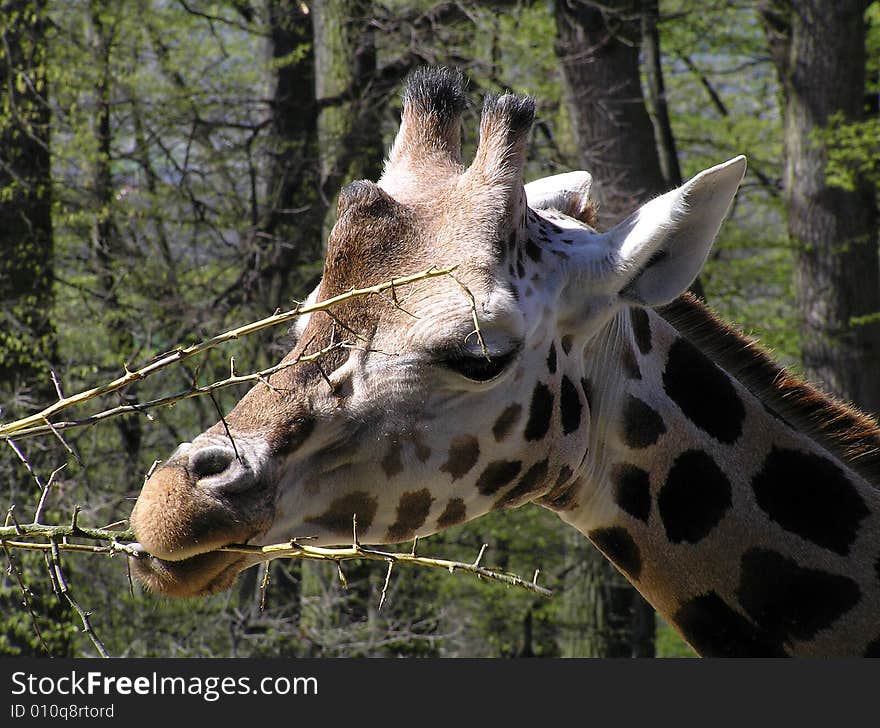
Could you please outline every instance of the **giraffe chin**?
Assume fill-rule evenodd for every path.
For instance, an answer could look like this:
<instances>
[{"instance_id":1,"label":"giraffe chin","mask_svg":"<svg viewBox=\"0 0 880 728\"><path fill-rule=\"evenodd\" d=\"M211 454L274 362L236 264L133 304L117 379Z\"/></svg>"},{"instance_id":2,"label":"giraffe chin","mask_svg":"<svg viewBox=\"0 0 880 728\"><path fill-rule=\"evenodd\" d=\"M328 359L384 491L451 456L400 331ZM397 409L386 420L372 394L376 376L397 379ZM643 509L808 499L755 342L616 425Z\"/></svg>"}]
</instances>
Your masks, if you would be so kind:
<instances>
[{"instance_id":1,"label":"giraffe chin","mask_svg":"<svg viewBox=\"0 0 880 728\"><path fill-rule=\"evenodd\" d=\"M170 597L181 598L206 596L230 588L241 571L251 565L245 554L216 551L210 551L177 561L168 561L152 556L146 556L131 559L132 569L135 576L149 591Z\"/></svg>"}]
</instances>

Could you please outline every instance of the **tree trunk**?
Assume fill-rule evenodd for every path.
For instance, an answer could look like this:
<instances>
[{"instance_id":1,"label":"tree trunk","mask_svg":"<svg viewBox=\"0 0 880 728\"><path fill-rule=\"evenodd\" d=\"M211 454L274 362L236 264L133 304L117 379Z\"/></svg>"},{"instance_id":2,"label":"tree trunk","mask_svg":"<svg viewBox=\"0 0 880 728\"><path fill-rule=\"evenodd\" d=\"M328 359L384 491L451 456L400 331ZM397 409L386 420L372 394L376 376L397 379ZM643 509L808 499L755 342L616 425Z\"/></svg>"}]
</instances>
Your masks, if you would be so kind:
<instances>
[{"instance_id":1,"label":"tree trunk","mask_svg":"<svg viewBox=\"0 0 880 728\"><path fill-rule=\"evenodd\" d=\"M761 7L769 44L779 74L785 102L785 195L788 211L788 230L795 252L797 305L801 321L803 362L807 377L823 384L826 389L874 413L880 413L880 321L880 271L878 267L878 226L875 188L861 179L851 191L829 186L826 179L827 150L818 133L827 127L832 116L839 113L845 121L859 121L864 115L866 25L864 0L793 0L789 3L767 2Z\"/></svg>"},{"instance_id":2,"label":"tree trunk","mask_svg":"<svg viewBox=\"0 0 880 728\"><path fill-rule=\"evenodd\" d=\"M583 0L559 0L555 5L557 35L556 52L561 64L567 104L572 121L581 164L593 174L603 227L610 227L645 200L667 190L667 184L660 165L652 123L646 109L640 81L639 54L641 31L641 4L636 0L611 0L596 4Z\"/></svg>"},{"instance_id":3,"label":"tree trunk","mask_svg":"<svg viewBox=\"0 0 880 728\"><path fill-rule=\"evenodd\" d=\"M9 420L51 400L55 393L49 371L57 358L55 330L52 324L54 251L51 212L50 133L51 116L47 80L49 22L45 0L16 0L0 3L0 254L0 420ZM0 656L73 656L74 614L46 581L43 559L30 554L6 555L0 582ZM38 497L33 478L13 456L0 461L0 475L5 485L6 506L16 501L27 513ZM35 473L46 483L51 456L31 441L20 445ZM27 594L23 596L18 579L25 584Z\"/></svg>"},{"instance_id":4,"label":"tree trunk","mask_svg":"<svg viewBox=\"0 0 880 728\"><path fill-rule=\"evenodd\" d=\"M373 30L369 23L372 12L372 2L368 0L321 0L312 4L315 44L316 96L319 107L318 135L321 152L321 189L329 205L343 184L358 179L377 179L381 173L384 150L381 132L381 104L374 94L376 75L376 52ZM324 226L327 233L333 221L332 212Z\"/></svg>"},{"instance_id":5,"label":"tree trunk","mask_svg":"<svg viewBox=\"0 0 880 728\"><path fill-rule=\"evenodd\" d=\"M250 299L259 302L266 310L289 305L291 298L308 294L306 288L314 283L316 271L307 267L320 259L323 246L322 228L327 209L320 187L320 156L317 132L317 105L315 95L315 61L312 21L304 4L295 0L266 0L270 59L272 63L271 132L268 143L269 156L260 232L256 244L260 249L260 262L248 287Z\"/></svg>"},{"instance_id":6,"label":"tree trunk","mask_svg":"<svg viewBox=\"0 0 880 728\"><path fill-rule=\"evenodd\" d=\"M646 82L646 96L647 106L654 129L657 152L665 189L671 189L682 185L683 181L674 137L668 112L668 108L662 71L659 33L658 29L659 13L658 0L642 0L643 10L641 17L641 39L643 51Z\"/></svg>"},{"instance_id":7,"label":"tree trunk","mask_svg":"<svg viewBox=\"0 0 880 728\"><path fill-rule=\"evenodd\" d=\"M50 376L51 363L56 357L55 335L51 320L53 302L53 236L51 215L50 132L51 113L48 103L46 34L48 23L44 0L39 2L21 0L0 3L0 102L0 252L0 404L3 408L0 418L9 419L15 410L30 408L45 402L54 392Z\"/></svg>"},{"instance_id":8,"label":"tree trunk","mask_svg":"<svg viewBox=\"0 0 880 728\"><path fill-rule=\"evenodd\" d=\"M557 39L555 48L563 73L567 104L573 124L582 166L593 174L602 225L609 228L642 203L674 186L678 166L673 140L665 110L656 23L657 3L632 0L606 0L600 4L579 0L559 0L555 4ZM565 621L559 647L564 656L654 656L654 610L641 596L579 533L571 543L562 609ZM655 126L647 111L640 81L639 52L643 34L650 42L646 52L652 53L652 83L657 139L665 142L667 170L664 174L655 137Z\"/></svg>"},{"instance_id":9,"label":"tree trunk","mask_svg":"<svg viewBox=\"0 0 880 728\"><path fill-rule=\"evenodd\" d=\"M112 131L111 126L112 82L111 54L116 30L106 22L110 17L107 4L101 0L91 3L88 19L87 38L92 50L95 75L95 85L92 91L93 101L92 129L96 146L92 158L91 209L95 212L92 227L92 244L98 287L102 294L106 309L104 324L109 338L110 350L121 363L127 363L135 351L131 325L120 305L118 285L120 279L118 260L127 258L113 215L114 193L112 170ZM142 440L141 420L137 414L116 418L115 423L122 441L122 447L131 463L137 464ZM122 404L135 405L138 401L135 387L129 387L120 397Z\"/></svg>"}]
</instances>

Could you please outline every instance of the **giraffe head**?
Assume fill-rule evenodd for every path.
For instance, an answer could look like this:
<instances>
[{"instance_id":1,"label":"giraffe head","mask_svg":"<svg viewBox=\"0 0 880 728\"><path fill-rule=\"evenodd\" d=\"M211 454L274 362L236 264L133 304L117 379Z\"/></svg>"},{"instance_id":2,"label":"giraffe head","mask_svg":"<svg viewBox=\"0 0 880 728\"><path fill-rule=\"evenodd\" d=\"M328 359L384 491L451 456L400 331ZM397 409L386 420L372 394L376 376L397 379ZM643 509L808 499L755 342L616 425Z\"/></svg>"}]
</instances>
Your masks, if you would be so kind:
<instances>
[{"instance_id":1,"label":"giraffe head","mask_svg":"<svg viewBox=\"0 0 880 728\"><path fill-rule=\"evenodd\" d=\"M221 422L182 446L146 482L131 517L138 540L153 557L135 562L136 573L151 588L170 595L199 595L228 587L247 560L215 549L234 542L274 542L309 536L318 544L350 543L354 515L363 543L400 542L435 532L492 511L536 500L559 510L589 504L579 477L589 459L590 395L582 383L585 356L603 356L590 350L589 341L621 306L666 304L697 276L744 172L742 157L703 173L683 187L649 203L611 231L601 234L582 222L588 174L564 175L528 188L534 204L558 210L541 212L528 208L522 174L526 144L534 113L533 100L508 94L488 97L483 105L479 145L472 163L465 168L460 158L460 119L465 102L460 75L442 69L416 72L406 84L401 126L379 182L356 181L341 192L321 282L310 300L318 301L436 266L455 266L454 273L402 287L391 295L353 298L298 320L295 346L283 361L292 363L321 350L319 358L287 367L253 388Z\"/></svg>"}]
</instances>

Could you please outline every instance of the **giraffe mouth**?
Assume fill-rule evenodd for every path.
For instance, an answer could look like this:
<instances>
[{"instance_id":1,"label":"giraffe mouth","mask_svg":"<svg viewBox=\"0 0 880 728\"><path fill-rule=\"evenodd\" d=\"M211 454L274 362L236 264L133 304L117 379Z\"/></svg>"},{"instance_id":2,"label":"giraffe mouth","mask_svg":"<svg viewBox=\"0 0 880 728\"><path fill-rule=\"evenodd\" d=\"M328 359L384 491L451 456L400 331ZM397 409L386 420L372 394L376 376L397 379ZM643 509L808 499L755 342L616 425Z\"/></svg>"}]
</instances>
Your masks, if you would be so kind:
<instances>
[{"instance_id":1,"label":"giraffe mouth","mask_svg":"<svg viewBox=\"0 0 880 728\"><path fill-rule=\"evenodd\" d=\"M205 596L230 588L241 571L255 563L245 554L216 550L211 550L177 560L159 558L148 553L139 542L131 545L135 551L142 551L141 555L130 558L132 572L142 585L150 591L166 596L180 598Z\"/></svg>"}]
</instances>

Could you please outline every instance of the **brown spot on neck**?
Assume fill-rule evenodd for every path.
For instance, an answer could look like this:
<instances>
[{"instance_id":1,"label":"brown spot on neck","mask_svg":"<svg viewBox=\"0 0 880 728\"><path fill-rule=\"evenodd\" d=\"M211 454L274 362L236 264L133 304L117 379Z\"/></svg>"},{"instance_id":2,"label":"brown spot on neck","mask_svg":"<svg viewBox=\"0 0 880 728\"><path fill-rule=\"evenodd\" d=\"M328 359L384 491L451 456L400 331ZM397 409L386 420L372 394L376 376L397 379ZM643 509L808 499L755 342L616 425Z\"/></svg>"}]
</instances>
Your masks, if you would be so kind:
<instances>
[{"instance_id":1,"label":"brown spot on neck","mask_svg":"<svg viewBox=\"0 0 880 728\"><path fill-rule=\"evenodd\" d=\"M389 443L388 449L383 457L381 461L381 467L388 478L392 478L401 472L403 468L401 457L401 443L397 436L393 436Z\"/></svg>"},{"instance_id":2,"label":"brown spot on neck","mask_svg":"<svg viewBox=\"0 0 880 728\"><path fill-rule=\"evenodd\" d=\"M470 471L479 459L480 450L478 439L471 435L462 435L453 438L449 449L447 461L441 466L440 471L449 473L453 480L457 480Z\"/></svg>"},{"instance_id":3,"label":"brown spot on neck","mask_svg":"<svg viewBox=\"0 0 880 728\"><path fill-rule=\"evenodd\" d=\"M389 527L387 534L387 539L394 542L405 541L413 538L415 531L425 523L432 503L434 499L426 488L418 491L407 492L402 495L397 508L396 522Z\"/></svg>"},{"instance_id":4,"label":"brown spot on neck","mask_svg":"<svg viewBox=\"0 0 880 728\"><path fill-rule=\"evenodd\" d=\"M363 531L369 530L377 511L378 499L365 491L355 491L334 500L326 511L322 515L308 517L304 519L306 523L312 523L322 527L334 533L345 534L352 534L354 516L357 517L358 528Z\"/></svg>"},{"instance_id":5,"label":"brown spot on neck","mask_svg":"<svg viewBox=\"0 0 880 728\"><path fill-rule=\"evenodd\" d=\"M438 529L445 529L463 522L466 518L466 507L462 498L451 498L447 504L443 512L437 521L437 525Z\"/></svg>"}]
</instances>

